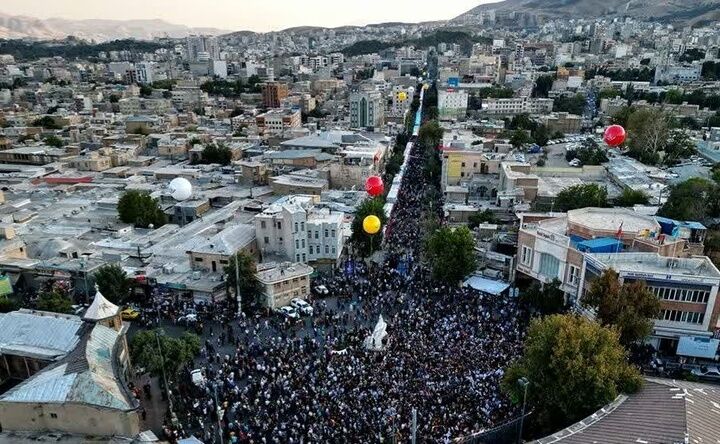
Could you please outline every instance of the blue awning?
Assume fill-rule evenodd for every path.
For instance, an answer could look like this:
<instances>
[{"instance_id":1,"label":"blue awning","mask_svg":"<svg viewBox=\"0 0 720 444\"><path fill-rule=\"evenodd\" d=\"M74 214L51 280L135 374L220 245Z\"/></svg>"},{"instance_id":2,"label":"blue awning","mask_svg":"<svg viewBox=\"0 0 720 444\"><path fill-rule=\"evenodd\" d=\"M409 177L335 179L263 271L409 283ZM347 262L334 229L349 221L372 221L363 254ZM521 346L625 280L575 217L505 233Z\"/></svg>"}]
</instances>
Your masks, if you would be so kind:
<instances>
[{"instance_id":1,"label":"blue awning","mask_svg":"<svg viewBox=\"0 0 720 444\"><path fill-rule=\"evenodd\" d=\"M468 286L476 290L486 293L494 295L499 295L509 288L511 286L509 284L503 281L492 280L476 275L469 278L464 282L463 286Z\"/></svg>"},{"instance_id":2,"label":"blue awning","mask_svg":"<svg viewBox=\"0 0 720 444\"><path fill-rule=\"evenodd\" d=\"M718 346L720 344L720 340L711 338L701 337L684 336L679 338L676 354L682 356L703 358L706 359L714 359L717 354Z\"/></svg>"}]
</instances>

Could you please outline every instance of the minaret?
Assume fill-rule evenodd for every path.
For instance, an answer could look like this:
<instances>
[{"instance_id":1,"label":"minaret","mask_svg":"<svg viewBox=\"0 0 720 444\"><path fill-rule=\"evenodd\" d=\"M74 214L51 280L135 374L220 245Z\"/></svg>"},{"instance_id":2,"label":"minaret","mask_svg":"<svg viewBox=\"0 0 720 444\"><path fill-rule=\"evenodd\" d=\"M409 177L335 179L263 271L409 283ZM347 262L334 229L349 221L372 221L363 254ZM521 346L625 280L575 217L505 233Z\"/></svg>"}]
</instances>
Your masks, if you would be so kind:
<instances>
[{"instance_id":1,"label":"minaret","mask_svg":"<svg viewBox=\"0 0 720 444\"><path fill-rule=\"evenodd\" d=\"M96 293L92 303L83 316L83 320L89 322L102 324L119 332L122 327L122 321L120 313L120 308L106 299L100 292L97 284L95 285Z\"/></svg>"}]
</instances>

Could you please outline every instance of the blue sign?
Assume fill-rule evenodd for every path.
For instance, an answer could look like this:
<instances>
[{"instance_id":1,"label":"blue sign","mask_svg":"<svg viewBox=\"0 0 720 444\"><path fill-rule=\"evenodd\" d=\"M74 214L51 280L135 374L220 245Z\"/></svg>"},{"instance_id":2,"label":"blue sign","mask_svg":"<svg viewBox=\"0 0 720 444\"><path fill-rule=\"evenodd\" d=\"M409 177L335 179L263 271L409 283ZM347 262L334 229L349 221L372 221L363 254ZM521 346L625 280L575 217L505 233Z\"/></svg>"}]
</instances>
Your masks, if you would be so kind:
<instances>
[{"instance_id":1,"label":"blue sign","mask_svg":"<svg viewBox=\"0 0 720 444\"><path fill-rule=\"evenodd\" d=\"M447 83L449 87L458 87L460 82L460 81L459 77L449 77Z\"/></svg>"}]
</instances>

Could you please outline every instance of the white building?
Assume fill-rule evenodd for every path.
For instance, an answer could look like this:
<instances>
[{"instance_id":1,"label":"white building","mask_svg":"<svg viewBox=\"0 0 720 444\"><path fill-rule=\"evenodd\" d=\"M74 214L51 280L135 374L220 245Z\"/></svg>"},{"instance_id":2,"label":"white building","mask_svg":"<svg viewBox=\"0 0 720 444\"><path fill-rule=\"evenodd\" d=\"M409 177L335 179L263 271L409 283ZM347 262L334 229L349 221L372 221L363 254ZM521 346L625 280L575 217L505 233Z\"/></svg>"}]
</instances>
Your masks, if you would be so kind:
<instances>
[{"instance_id":1,"label":"white building","mask_svg":"<svg viewBox=\"0 0 720 444\"><path fill-rule=\"evenodd\" d=\"M212 60L219 60L219 47L216 38L212 36L196 35L189 35L186 40L187 57L192 62Z\"/></svg>"},{"instance_id":2,"label":"white building","mask_svg":"<svg viewBox=\"0 0 720 444\"><path fill-rule=\"evenodd\" d=\"M384 106L382 94L378 91L355 91L350 94L350 127L352 128L382 127L384 116Z\"/></svg>"},{"instance_id":3,"label":"white building","mask_svg":"<svg viewBox=\"0 0 720 444\"><path fill-rule=\"evenodd\" d=\"M156 62L138 62L135 66L136 75L138 83L145 84L149 84L159 80L164 80L168 77L163 73L161 72L160 68Z\"/></svg>"},{"instance_id":4,"label":"white building","mask_svg":"<svg viewBox=\"0 0 720 444\"><path fill-rule=\"evenodd\" d=\"M484 99L482 105L482 111L488 114L501 115L532 114L547 114L552 112L554 100L546 98L535 98L521 97L519 98L492 98Z\"/></svg>"},{"instance_id":5,"label":"white building","mask_svg":"<svg viewBox=\"0 0 720 444\"><path fill-rule=\"evenodd\" d=\"M297 195L290 195L282 198L274 203L262 213L255 216L255 223L258 246L263 257L279 256L295 262L310 263L320 263L335 264L340 257L345 241L343 233L344 213L314 206L319 200L319 196Z\"/></svg>"},{"instance_id":6,"label":"white building","mask_svg":"<svg viewBox=\"0 0 720 444\"><path fill-rule=\"evenodd\" d=\"M469 94L465 91L449 89L445 90L438 90L438 112L440 120L450 120L464 118L467 112L468 100Z\"/></svg>"},{"instance_id":7,"label":"white building","mask_svg":"<svg viewBox=\"0 0 720 444\"><path fill-rule=\"evenodd\" d=\"M674 84L681 83L685 83L697 81L701 78L702 65L698 64L688 65L671 65L665 64L656 66L654 81L655 85L659 82Z\"/></svg>"}]
</instances>

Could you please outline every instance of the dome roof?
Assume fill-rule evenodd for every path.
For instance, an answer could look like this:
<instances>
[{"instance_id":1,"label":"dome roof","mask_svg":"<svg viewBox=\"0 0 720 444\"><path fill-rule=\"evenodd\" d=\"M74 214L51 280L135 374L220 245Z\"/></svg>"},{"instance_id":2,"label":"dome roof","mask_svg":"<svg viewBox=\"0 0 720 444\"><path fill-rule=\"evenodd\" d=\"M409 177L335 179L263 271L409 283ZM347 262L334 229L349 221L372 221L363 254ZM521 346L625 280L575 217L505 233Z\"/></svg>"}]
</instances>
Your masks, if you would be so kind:
<instances>
[{"instance_id":1,"label":"dome roof","mask_svg":"<svg viewBox=\"0 0 720 444\"><path fill-rule=\"evenodd\" d=\"M87 310L83 317L83 320L96 321L116 316L119 311L119 307L106 299L99 291L96 284L96 293L93 302Z\"/></svg>"}]
</instances>

